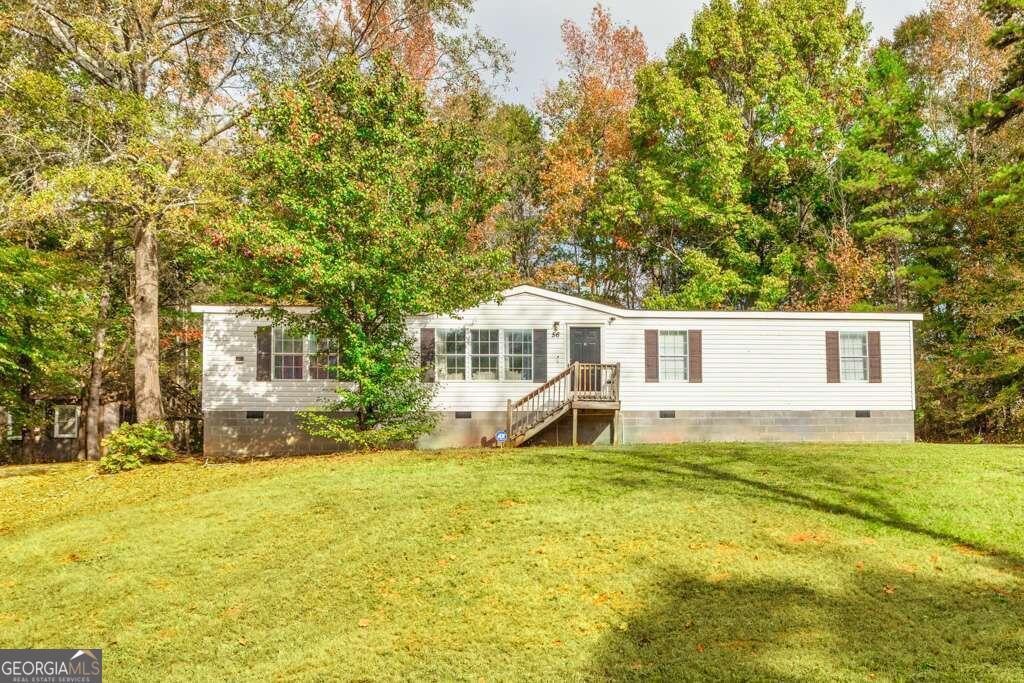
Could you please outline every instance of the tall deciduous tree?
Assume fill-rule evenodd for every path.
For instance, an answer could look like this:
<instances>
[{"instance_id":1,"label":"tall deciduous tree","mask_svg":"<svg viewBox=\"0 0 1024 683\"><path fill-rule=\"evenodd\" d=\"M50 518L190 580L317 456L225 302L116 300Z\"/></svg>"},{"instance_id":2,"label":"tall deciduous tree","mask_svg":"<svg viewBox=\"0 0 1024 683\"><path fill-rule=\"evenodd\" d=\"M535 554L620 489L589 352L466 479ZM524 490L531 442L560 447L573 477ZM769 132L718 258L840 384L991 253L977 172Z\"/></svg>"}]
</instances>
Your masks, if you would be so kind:
<instances>
[{"instance_id":1,"label":"tall deciduous tree","mask_svg":"<svg viewBox=\"0 0 1024 683\"><path fill-rule=\"evenodd\" d=\"M919 433L926 438L963 439L1014 439L1024 433L1020 399L1024 378L1024 342L1020 333L1021 285L1024 257L1020 238L1021 202L1006 196L1002 173L1013 166L1022 130L1020 120L1011 119L984 135L985 121L966 114L978 114L979 108L968 111L969 105L998 93L1008 59L987 40L996 27L977 4L956 0L934 0L924 13L910 18L897 29L893 44L909 65L913 79L923 86L927 104L924 118L930 147L940 152L942 162L927 183L931 213L918 231L907 273L916 306L928 312L919 330ZM960 128L965 119L978 127Z\"/></svg>"},{"instance_id":2,"label":"tall deciduous tree","mask_svg":"<svg viewBox=\"0 0 1024 683\"><path fill-rule=\"evenodd\" d=\"M65 190L52 207L69 215L102 208L111 214L110 224L124 230L133 250L134 393L137 418L142 422L162 417L159 334L161 240L181 225L175 219L203 207L216 183L214 157L226 133L248 114L254 84L261 80L300 76L312 82L339 55L368 59L379 49L396 50L424 79L436 76L440 64L459 70L485 51L501 52L495 43L459 39L469 5L465 0L370 0L342 3L340 8L311 0L284 0L229 2L222 0L145 0L141 2L16 0L3 7L0 22L5 31L5 50L32 68L65 77L88 89L101 89L114 99L130 102L142 112L137 124L105 140L107 155L65 167L61 182L46 186ZM110 183L118 185L112 198Z\"/></svg>"},{"instance_id":3,"label":"tall deciduous tree","mask_svg":"<svg viewBox=\"0 0 1024 683\"><path fill-rule=\"evenodd\" d=\"M506 254L490 249L477 238L499 197L479 171L481 143L471 132L478 124L451 117L432 117L421 90L383 56L367 67L349 59L327 70L317 90L300 83L267 91L243 130L249 186L237 224L227 237L241 261L255 294L275 303L301 302L317 307L310 317L291 316L275 305L277 316L333 345L337 358L330 361L342 384L337 410L347 413L339 418L322 413L309 416L311 431L356 445L376 448L394 441L409 441L426 428L424 394L406 330L409 315L452 313L494 296L502 286Z\"/></svg>"},{"instance_id":4,"label":"tall deciduous tree","mask_svg":"<svg viewBox=\"0 0 1024 683\"><path fill-rule=\"evenodd\" d=\"M517 278L523 282L533 283L543 277L544 268L550 264L553 245L550 241L551 234L543 229L540 174L544 150L541 119L523 105L496 104L485 116L481 131L485 146L485 170L494 177L503 189L502 200L494 217L494 244L508 249Z\"/></svg>"},{"instance_id":5,"label":"tall deciduous tree","mask_svg":"<svg viewBox=\"0 0 1024 683\"><path fill-rule=\"evenodd\" d=\"M566 52L560 64L567 74L557 86L546 93L538 105L551 138L541 173L542 200L546 208L544 227L553 234L550 243L561 247L562 267L552 268L539 279L549 284L601 297L617 298L623 278L613 274L626 260L621 248L627 244L629 236L604 234L587 216L597 200L597 189L617 163L631 153L628 121L636 96L634 80L638 71L647 61L647 50L643 37L635 27L614 24L606 9L597 4L586 29L568 20L561 27Z\"/></svg>"}]
</instances>

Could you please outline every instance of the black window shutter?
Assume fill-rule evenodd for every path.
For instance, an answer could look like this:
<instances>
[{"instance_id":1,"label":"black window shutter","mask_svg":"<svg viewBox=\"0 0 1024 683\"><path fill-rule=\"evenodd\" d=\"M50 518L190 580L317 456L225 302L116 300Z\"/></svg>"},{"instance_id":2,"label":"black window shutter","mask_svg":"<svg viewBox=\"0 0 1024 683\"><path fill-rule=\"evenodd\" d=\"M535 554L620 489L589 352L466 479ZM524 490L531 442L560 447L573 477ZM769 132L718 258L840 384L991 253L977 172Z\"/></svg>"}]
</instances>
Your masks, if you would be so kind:
<instances>
[{"instance_id":1,"label":"black window shutter","mask_svg":"<svg viewBox=\"0 0 1024 683\"><path fill-rule=\"evenodd\" d=\"M539 383L543 383L547 381L547 329L533 329L533 381Z\"/></svg>"},{"instance_id":2,"label":"black window shutter","mask_svg":"<svg viewBox=\"0 0 1024 683\"><path fill-rule=\"evenodd\" d=\"M435 330L432 328L422 328L420 334L420 360L423 373L423 382L430 383L435 381Z\"/></svg>"},{"instance_id":3,"label":"black window shutter","mask_svg":"<svg viewBox=\"0 0 1024 683\"><path fill-rule=\"evenodd\" d=\"M271 326L259 326L256 331L256 380L259 382L270 382L272 378L272 330Z\"/></svg>"}]
</instances>

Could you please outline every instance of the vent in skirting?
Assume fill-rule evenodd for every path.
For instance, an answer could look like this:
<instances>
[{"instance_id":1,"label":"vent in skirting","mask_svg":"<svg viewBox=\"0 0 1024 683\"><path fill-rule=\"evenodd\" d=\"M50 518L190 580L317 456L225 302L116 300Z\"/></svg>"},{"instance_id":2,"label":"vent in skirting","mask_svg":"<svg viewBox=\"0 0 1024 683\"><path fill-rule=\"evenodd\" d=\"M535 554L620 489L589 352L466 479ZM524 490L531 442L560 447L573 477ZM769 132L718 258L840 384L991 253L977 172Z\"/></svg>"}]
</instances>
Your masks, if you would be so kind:
<instances>
[{"instance_id":1,"label":"vent in skirting","mask_svg":"<svg viewBox=\"0 0 1024 683\"><path fill-rule=\"evenodd\" d=\"M260 420L264 419L264 411L247 411L246 415L246 419L253 420Z\"/></svg>"},{"instance_id":2,"label":"vent in skirting","mask_svg":"<svg viewBox=\"0 0 1024 683\"><path fill-rule=\"evenodd\" d=\"M455 414L456 419L469 419L472 417L472 413L469 411L457 411Z\"/></svg>"},{"instance_id":3,"label":"vent in skirting","mask_svg":"<svg viewBox=\"0 0 1024 683\"><path fill-rule=\"evenodd\" d=\"M858 410L854 412L856 418L871 418L871 410Z\"/></svg>"},{"instance_id":4,"label":"vent in skirting","mask_svg":"<svg viewBox=\"0 0 1024 683\"><path fill-rule=\"evenodd\" d=\"M659 412L659 418L676 418L676 411L672 410L663 410Z\"/></svg>"}]
</instances>

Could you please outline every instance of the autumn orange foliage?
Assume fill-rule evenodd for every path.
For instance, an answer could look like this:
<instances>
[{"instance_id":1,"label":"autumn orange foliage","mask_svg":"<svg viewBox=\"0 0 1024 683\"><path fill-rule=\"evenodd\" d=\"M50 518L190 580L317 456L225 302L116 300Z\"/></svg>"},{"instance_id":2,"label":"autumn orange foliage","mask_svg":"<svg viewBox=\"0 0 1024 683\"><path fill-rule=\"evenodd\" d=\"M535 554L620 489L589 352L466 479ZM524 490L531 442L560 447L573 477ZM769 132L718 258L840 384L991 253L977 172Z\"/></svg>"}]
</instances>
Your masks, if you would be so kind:
<instances>
[{"instance_id":1,"label":"autumn orange foliage","mask_svg":"<svg viewBox=\"0 0 1024 683\"><path fill-rule=\"evenodd\" d=\"M541 178L547 208L546 227L561 233L573 225L592 197L593 189L615 163L630 153L628 119L636 97L634 78L647 61L648 53L642 34L635 27L614 25L606 8L596 5L586 29L567 19L562 26L562 36L566 52L559 65L566 71L566 77L557 87L546 92L538 106L554 138L548 150Z\"/></svg>"},{"instance_id":2,"label":"autumn orange foliage","mask_svg":"<svg viewBox=\"0 0 1024 683\"><path fill-rule=\"evenodd\" d=\"M434 25L429 3L424 2L406 3L401 12L393 0L343 0L342 7L343 14L358 56L363 57L390 51L414 81L424 85L434 76L438 65L439 53Z\"/></svg>"}]
</instances>

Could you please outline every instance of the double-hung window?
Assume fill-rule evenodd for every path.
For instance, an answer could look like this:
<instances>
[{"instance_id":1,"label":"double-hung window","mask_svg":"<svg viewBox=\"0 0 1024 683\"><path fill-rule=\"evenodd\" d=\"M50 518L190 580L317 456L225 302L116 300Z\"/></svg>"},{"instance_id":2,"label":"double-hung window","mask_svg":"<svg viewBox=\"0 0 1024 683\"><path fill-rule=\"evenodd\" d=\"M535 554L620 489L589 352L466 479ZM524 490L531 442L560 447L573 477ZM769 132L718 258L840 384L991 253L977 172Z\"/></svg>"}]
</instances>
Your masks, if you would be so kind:
<instances>
[{"instance_id":1,"label":"double-hung window","mask_svg":"<svg viewBox=\"0 0 1024 683\"><path fill-rule=\"evenodd\" d=\"M840 358L841 380L845 382L866 382L868 378L868 345L866 332L840 332Z\"/></svg>"},{"instance_id":2,"label":"double-hung window","mask_svg":"<svg viewBox=\"0 0 1024 683\"><path fill-rule=\"evenodd\" d=\"M533 381L533 333L531 329L505 330L505 379L511 381Z\"/></svg>"},{"instance_id":3,"label":"double-hung window","mask_svg":"<svg viewBox=\"0 0 1024 683\"><path fill-rule=\"evenodd\" d=\"M303 379L304 375L304 336L298 331L275 327L273 331L273 379L280 380Z\"/></svg>"},{"instance_id":4,"label":"double-hung window","mask_svg":"<svg viewBox=\"0 0 1024 683\"><path fill-rule=\"evenodd\" d=\"M466 350L465 329L437 329L436 350L436 359L437 379L442 380L466 380Z\"/></svg>"},{"instance_id":5,"label":"double-hung window","mask_svg":"<svg viewBox=\"0 0 1024 683\"><path fill-rule=\"evenodd\" d=\"M477 330L470 330L471 338L470 350L471 372L472 380L495 381L499 380L499 347L500 331L496 329L485 329Z\"/></svg>"},{"instance_id":6,"label":"double-hung window","mask_svg":"<svg viewBox=\"0 0 1024 683\"><path fill-rule=\"evenodd\" d=\"M309 374L311 379L318 380L337 380L337 367L339 360L337 345L333 340L319 340L316 335L309 335Z\"/></svg>"},{"instance_id":7,"label":"double-hung window","mask_svg":"<svg viewBox=\"0 0 1024 683\"><path fill-rule=\"evenodd\" d=\"M53 438L76 438L78 430L79 407L74 405L56 405L54 411Z\"/></svg>"},{"instance_id":8,"label":"double-hung window","mask_svg":"<svg viewBox=\"0 0 1024 683\"><path fill-rule=\"evenodd\" d=\"M658 356L659 379L665 381L688 381L689 350L688 345L688 331L660 330L658 336Z\"/></svg>"},{"instance_id":9,"label":"double-hung window","mask_svg":"<svg viewBox=\"0 0 1024 683\"><path fill-rule=\"evenodd\" d=\"M485 382L510 381L533 381L534 373L533 360L534 346L532 329L452 329L435 329L435 355L436 377L438 381L451 380L467 380Z\"/></svg>"}]
</instances>

